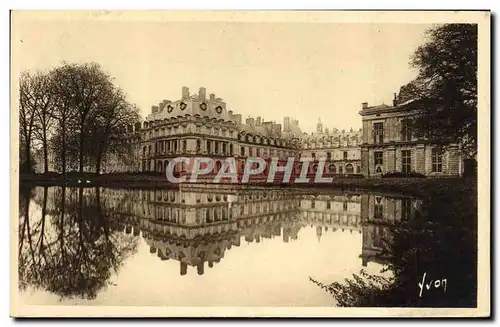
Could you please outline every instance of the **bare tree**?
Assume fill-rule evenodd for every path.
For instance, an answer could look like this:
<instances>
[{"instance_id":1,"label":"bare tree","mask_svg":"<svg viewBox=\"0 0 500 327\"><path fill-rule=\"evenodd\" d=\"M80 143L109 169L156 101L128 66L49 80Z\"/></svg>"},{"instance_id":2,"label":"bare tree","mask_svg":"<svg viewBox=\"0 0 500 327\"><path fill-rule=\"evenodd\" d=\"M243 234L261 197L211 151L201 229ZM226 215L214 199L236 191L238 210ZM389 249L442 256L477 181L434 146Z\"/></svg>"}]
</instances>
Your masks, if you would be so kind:
<instances>
[{"instance_id":1,"label":"bare tree","mask_svg":"<svg viewBox=\"0 0 500 327\"><path fill-rule=\"evenodd\" d=\"M113 90L113 85L110 76L102 70L100 66L96 63L87 63L85 64L65 64L57 69L57 76L59 87L57 96L61 99L63 103L70 107L74 115L74 125L78 138L79 149L78 150L78 161L79 173L83 172L85 156L84 157L86 143L89 137L89 117L91 117L93 112L97 112L106 106L109 98Z\"/></svg>"},{"instance_id":2,"label":"bare tree","mask_svg":"<svg viewBox=\"0 0 500 327\"><path fill-rule=\"evenodd\" d=\"M123 151L121 140L122 132L139 121L138 109L133 105L128 102L124 93L120 88L115 87L112 93L110 93L107 103L97 114L95 118L95 125L96 129L95 133L96 157L96 173L100 174L102 159L108 152L117 151Z\"/></svg>"},{"instance_id":3,"label":"bare tree","mask_svg":"<svg viewBox=\"0 0 500 327\"><path fill-rule=\"evenodd\" d=\"M40 97L41 91L39 90L40 84L37 82L38 78L37 74L31 74L28 72L23 72L20 77L19 112L21 156L20 165L21 163L21 170L28 172L32 172L32 161L31 152L33 145L33 135L35 128L35 120L37 108L40 102Z\"/></svg>"},{"instance_id":4,"label":"bare tree","mask_svg":"<svg viewBox=\"0 0 500 327\"><path fill-rule=\"evenodd\" d=\"M71 121L75 114L71 99L74 93L70 91L70 81L67 76L64 66L55 69L51 73L51 91L54 95L54 107L53 116L57 123L55 134L53 140L53 147L60 162L62 172L65 176L67 164L66 162L67 148L67 135L70 133Z\"/></svg>"},{"instance_id":5,"label":"bare tree","mask_svg":"<svg viewBox=\"0 0 500 327\"><path fill-rule=\"evenodd\" d=\"M44 173L48 173L48 156L49 150L48 145L48 141L50 133L55 121L54 114L55 96L51 88L51 80L52 74L41 72L36 75L35 83L37 84L37 89L40 93L36 95L39 98L38 105L35 109L35 124L34 135L42 144L44 163Z\"/></svg>"}]
</instances>

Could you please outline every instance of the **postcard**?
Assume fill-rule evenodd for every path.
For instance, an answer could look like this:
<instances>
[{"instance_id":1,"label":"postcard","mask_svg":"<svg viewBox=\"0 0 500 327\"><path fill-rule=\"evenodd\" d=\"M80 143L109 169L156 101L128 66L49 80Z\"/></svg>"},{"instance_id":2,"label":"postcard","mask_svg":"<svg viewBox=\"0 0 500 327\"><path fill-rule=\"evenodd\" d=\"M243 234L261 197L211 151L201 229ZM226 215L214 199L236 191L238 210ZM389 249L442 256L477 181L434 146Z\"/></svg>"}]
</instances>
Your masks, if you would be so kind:
<instances>
[{"instance_id":1,"label":"postcard","mask_svg":"<svg viewBox=\"0 0 500 327\"><path fill-rule=\"evenodd\" d=\"M11 317L490 317L490 11L27 11L11 11Z\"/></svg>"}]
</instances>

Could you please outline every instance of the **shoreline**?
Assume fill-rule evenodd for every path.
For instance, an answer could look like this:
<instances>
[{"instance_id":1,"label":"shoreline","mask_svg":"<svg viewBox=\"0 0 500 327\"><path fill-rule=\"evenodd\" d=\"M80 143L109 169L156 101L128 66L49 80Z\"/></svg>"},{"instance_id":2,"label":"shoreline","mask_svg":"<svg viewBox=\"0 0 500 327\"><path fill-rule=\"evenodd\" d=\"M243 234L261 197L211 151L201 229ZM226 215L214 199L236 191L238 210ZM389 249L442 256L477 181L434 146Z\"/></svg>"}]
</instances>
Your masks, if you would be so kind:
<instances>
[{"instance_id":1,"label":"shoreline","mask_svg":"<svg viewBox=\"0 0 500 327\"><path fill-rule=\"evenodd\" d=\"M292 189L302 189L313 188L325 190L332 189L348 191L365 190L391 192L419 196L425 196L440 191L453 191L456 187L477 189L477 178L452 177L432 178L359 178L340 177L335 179L330 183L309 184L269 183L262 180L246 184L257 187L268 187ZM20 187L33 186L48 186L87 187L101 187L131 189L148 188L178 189L180 185L201 185L205 184L216 185L235 185L232 183L214 183L201 181L194 183L171 184L164 176L129 174L85 175L81 177L70 177L66 180L61 176L53 174L31 174L19 176Z\"/></svg>"}]
</instances>

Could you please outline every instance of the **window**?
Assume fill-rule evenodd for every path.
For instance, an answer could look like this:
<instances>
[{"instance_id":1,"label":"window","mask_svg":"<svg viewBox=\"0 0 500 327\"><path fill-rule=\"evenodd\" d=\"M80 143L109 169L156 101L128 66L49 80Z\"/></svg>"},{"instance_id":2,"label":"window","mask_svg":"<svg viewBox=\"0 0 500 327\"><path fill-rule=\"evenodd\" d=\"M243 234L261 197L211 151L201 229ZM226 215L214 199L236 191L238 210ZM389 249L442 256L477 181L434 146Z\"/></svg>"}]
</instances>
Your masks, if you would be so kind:
<instances>
[{"instance_id":1,"label":"window","mask_svg":"<svg viewBox=\"0 0 500 327\"><path fill-rule=\"evenodd\" d=\"M411 218L412 210L412 202L410 198L403 198L401 203L402 209L401 208L402 216L401 220L408 220Z\"/></svg>"},{"instance_id":2,"label":"window","mask_svg":"<svg viewBox=\"0 0 500 327\"><path fill-rule=\"evenodd\" d=\"M361 167L359 166L357 166L356 170L357 174L361 174Z\"/></svg>"},{"instance_id":3,"label":"window","mask_svg":"<svg viewBox=\"0 0 500 327\"><path fill-rule=\"evenodd\" d=\"M185 140L183 140L183 151L185 152L187 149L187 141Z\"/></svg>"},{"instance_id":4,"label":"window","mask_svg":"<svg viewBox=\"0 0 500 327\"><path fill-rule=\"evenodd\" d=\"M343 159L346 160L348 159L348 153L349 152L345 151L343 153Z\"/></svg>"},{"instance_id":5,"label":"window","mask_svg":"<svg viewBox=\"0 0 500 327\"><path fill-rule=\"evenodd\" d=\"M349 174L353 174L354 172L354 168L352 164L347 164L346 167L346 173Z\"/></svg>"},{"instance_id":6,"label":"window","mask_svg":"<svg viewBox=\"0 0 500 327\"><path fill-rule=\"evenodd\" d=\"M218 153L219 151L219 142L215 141L215 150L214 148L215 153Z\"/></svg>"},{"instance_id":7,"label":"window","mask_svg":"<svg viewBox=\"0 0 500 327\"><path fill-rule=\"evenodd\" d=\"M402 133L401 137L402 141L411 141L412 137L411 120L409 119L403 119L402 122Z\"/></svg>"},{"instance_id":8,"label":"window","mask_svg":"<svg viewBox=\"0 0 500 327\"><path fill-rule=\"evenodd\" d=\"M378 152L374 152L374 162L375 166L382 165L383 165L383 152L381 151L376 151Z\"/></svg>"},{"instance_id":9,"label":"window","mask_svg":"<svg viewBox=\"0 0 500 327\"><path fill-rule=\"evenodd\" d=\"M331 159L331 152L327 152L327 160L330 161Z\"/></svg>"},{"instance_id":10,"label":"window","mask_svg":"<svg viewBox=\"0 0 500 327\"><path fill-rule=\"evenodd\" d=\"M315 200L311 200L311 208L314 209L315 207Z\"/></svg>"},{"instance_id":11,"label":"window","mask_svg":"<svg viewBox=\"0 0 500 327\"><path fill-rule=\"evenodd\" d=\"M233 155L233 144L230 144L229 147L229 151L230 153L228 154Z\"/></svg>"},{"instance_id":12,"label":"window","mask_svg":"<svg viewBox=\"0 0 500 327\"><path fill-rule=\"evenodd\" d=\"M211 141L207 140L207 152L210 153L212 152L211 147Z\"/></svg>"},{"instance_id":13,"label":"window","mask_svg":"<svg viewBox=\"0 0 500 327\"><path fill-rule=\"evenodd\" d=\"M383 219L383 205L379 203L376 203L374 206L374 219Z\"/></svg>"},{"instance_id":14,"label":"window","mask_svg":"<svg viewBox=\"0 0 500 327\"><path fill-rule=\"evenodd\" d=\"M382 249L384 236L384 230L385 226L375 226L373 233L373 242L372 247L376 249Z\"/></svg>"},{"instance_id":15,"label":"window","mask_svg":"<svg viewBox=\"0 0 500 327\"><path fill-rule=\"evenodd\" d=\"M226 154L227 149L226 144L227 143L223 143L222 146L222 150L223 154Z\"/></svg>"},{"instance_id":16,"label":"window","mask_svg":"<svg viewBox=\"0 0 500 327\"><path fill-rule=\"evenodd\" d=\"M341 166L339 166L339 174L343 174L343 167Z\"/></svg>"},{"instance_id":17,"label":"window","mask_svg":"<svg viewBox=\"0 0 500 327\"><path fill-rule=\"evenodd\" d=\"M347 211L348 209L348 203L349 202L345 201L343 203L343 211Z\"/></svg>"},{"instance_id":18,"label":"window","mask_svg":"<svg viewBox=\"0 0 500 327\"><path fill-rule=\"evenodd\" d=\"M411 150L403 150L401 151L402 155L402 172L407 173L409 173L411 170Z\"/></svg>"},{"instance_id":19,"label":"window","mask_svg":"<svg viewBox=\"0 0 500 327\"><path fill-rule=\"evenodd\" d=\"M260 150L258 147L256 150L256 156L259 157L260 157Z\"/></svg>"},{"instance_id":20,"label":"window","mask_svg":"<svg viewBox=\"0 0 500 327\"><path fill-rule=\"evenodd\" d=\"M438 148L433 148L432 151L432 172L442 172L442 150Z\"/></svg>"},{"instance_id":21,"label":"window","mask_svg":"<svg viewBox=\"0 0 500 327\"><path fill-rule=\"evenodd\" d=\"M373 123L373 129L374 143L376 144L380 144L384 142L384 131L383 122Z\"/></svg>"},{"instance_id":22,"label":"window","mask_svg":"<svg viewBox=\"0 0 500 327\"><path fill-rule=\"evenodd\" d=\"M241 156L245 156L245 149L242 145L241 150Z\"/></svg>"},{"instance_id":23,"label":"window","mask_svg":"<svg viewBox=\"0 0 500 327\"><path fill-rule=\"evenodd\" d=\"M201 142L202 141L198 140L196 142L196 151L197 153L201 151Z\"/></svg>"},{"instance_id":24,"label":"window","mask_svg":"<svg viewBox=\"0 0 500 327\"><path fill-rule=\"evenodd\" d=\"M329 201L327 201L326 205L326 209L331 209L331 202Z\"/></svg>"}]
</instances>

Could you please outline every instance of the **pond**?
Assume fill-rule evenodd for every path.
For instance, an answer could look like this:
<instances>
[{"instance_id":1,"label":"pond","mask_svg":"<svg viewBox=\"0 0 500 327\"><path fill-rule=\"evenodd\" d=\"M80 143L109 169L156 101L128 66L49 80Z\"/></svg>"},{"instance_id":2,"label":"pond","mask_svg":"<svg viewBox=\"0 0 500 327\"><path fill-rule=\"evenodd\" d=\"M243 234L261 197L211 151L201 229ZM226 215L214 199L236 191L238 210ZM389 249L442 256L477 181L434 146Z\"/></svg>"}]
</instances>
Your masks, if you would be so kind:
<instances>
[{"instance_id":1,"label":"pond","mask_svg":"<svg viewBox=\"0 0 500 327\"><path fill-rule=\"evenodd\" d=\"M403 222L412 222L425 206L425 202L417 198L391 194L313 189L289 189L254 187L239 188L235 187L183 185L178 189L143 189L34 187L21 190L19 205L19 288L22 301L27 304L61 305L174 306L295 306L388 305L386 295L377 294L396 285L399 290L391 291L392 298L404 298L407 291L416 302L406 304L411 306L430 296L449 306L454 293L454 278L436 269L432 262L405 271L394 264L394 253L387 255L388 242L394 244L394 227ZM361 272L366 276L380 276L385 282L377 286L376 297L368 295L372 302L360 300L364 295L344 286L345 280ZM418 297L418 283L425 271L428 279L447 279L447 290L435 288ZM373 285L362 281L355 288L372 291ZM416 230L411 229L411 239L415 241ZM396 254L402 258L409 253ZM397 242L399 250L405 247ZM396 293L406 288L402 295Z\"/></svg>"}]
</instances>

